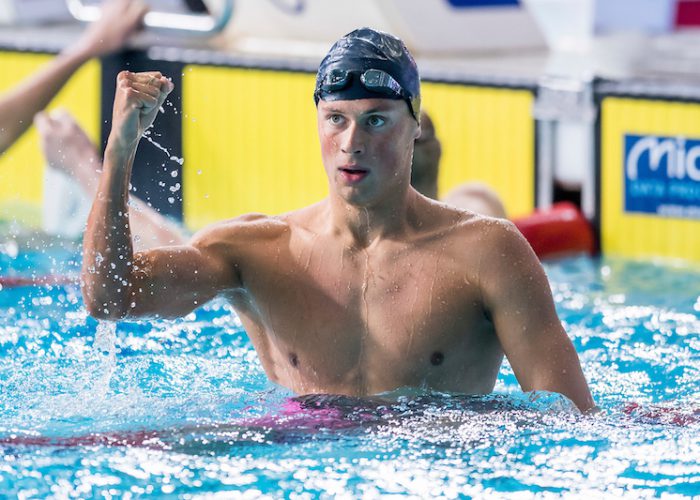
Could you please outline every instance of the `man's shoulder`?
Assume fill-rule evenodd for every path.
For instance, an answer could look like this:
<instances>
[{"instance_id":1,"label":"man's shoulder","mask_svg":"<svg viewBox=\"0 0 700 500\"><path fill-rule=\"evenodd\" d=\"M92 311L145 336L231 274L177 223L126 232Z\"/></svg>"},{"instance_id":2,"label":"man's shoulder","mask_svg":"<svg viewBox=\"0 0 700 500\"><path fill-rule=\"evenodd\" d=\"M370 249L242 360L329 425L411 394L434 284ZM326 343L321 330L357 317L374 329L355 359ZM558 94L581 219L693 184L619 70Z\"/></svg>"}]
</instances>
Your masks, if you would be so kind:
<instances>
[{"instance_id":1,"label":"man's shoulder","mask_svg":"<svg viewBox=\"0 0 700 500\"><path fill-rule=\"evenodd\" d=\"M289 226L282 216L272 216L259 213L250 213L212 224L199 231L192 237L193 246L217 246L224 245L229 246L253 243L257 241L278 237L288 230Z\"/></svg>"},{"instance_id":2,"label":"man's shoulder","mask_svg":"<svg viewBox=\"0 0 700 500\"><path fill-rule=\"evenodd\" d=\"M523 245L527 246L526 242L514 224L507 219L488 216L442 203L436 204L437 216L433 218L432 233L452 240L453 244L460 248L469 248L486 252L490 252L507 247L511 250L518 249Z\"/></svg>"},{"instance_id":3,"label":"man's shoulder","mask_svg":"<svg viewBox=\"0 0 700 500\"><path fill-rule=\"evenodd\" d=\"M468 212L462 223L456 226L463 231L464 236L469 237L477 238L482 248L491 249L506 247L510 248L514 246L518 247L526 241L513 222L507 219L478 214L474 212Z\"/></svg>"},{"instance_id":4,"label":"man's shoulder","mask_svg":"<svg viewBox=\"0 0 700 500\"><path fill-rule=\"evenodd\" d=\"M493 272L508 269L508 264L514 262L538 261L530 245L512 221L507 219L482 215L471 212L461 225L457 225L457 231L462 237L461 241L474 251L475 255L479 255L479 260L491 267Z\"/></svg>"},{"instance_id":5,"label":"man's shoulder","mask_svg":"<svg viewBox=\"0 0 700 500\"><path fill-rule=\"evenodd\" d=\"M432 210L434 214L435 227L443 227L458 235L467 236L478 235L481 239L488 236L493 238L506 237L514 231L517 233L517 229L513 223L507 219L494 217L480 214L470 210L457 207L441 202L433 202Z\"/></svg>"}]
</instances>

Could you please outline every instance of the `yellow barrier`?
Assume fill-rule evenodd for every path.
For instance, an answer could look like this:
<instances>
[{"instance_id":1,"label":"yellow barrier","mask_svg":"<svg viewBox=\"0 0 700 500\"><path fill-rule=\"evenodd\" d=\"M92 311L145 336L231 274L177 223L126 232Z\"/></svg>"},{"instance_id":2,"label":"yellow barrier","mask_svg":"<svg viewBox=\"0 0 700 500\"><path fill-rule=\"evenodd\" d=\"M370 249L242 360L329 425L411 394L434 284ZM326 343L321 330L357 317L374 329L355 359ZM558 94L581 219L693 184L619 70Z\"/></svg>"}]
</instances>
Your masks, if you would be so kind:
<instances>
[{"instance_id":1,"label":"yellow barrier","mask_svg":"<svg viewBox=\"0 0 700 500\"><path fill-rule=\"evenodd\" d=\"M700 215L684 218L662 211L669 208L661 206L658 213L644 213L656 208L652 205L648 209L635 200L630 201L630 196L636 193L624 191L633 187L639 192L639 186L626 185L626 159L633 155L632 161L639 159L641 173L637 173L635 164L628 166L634 176L666 174L668 155L678 153L658 150L651 159L652 152L638 149L642 156L630 149L635 142L646 138L646 144L663 143L669 145L680 144L700 138L700 104L694 103L610 97L603 99L601 110L601 145L600 186L601 244L603 253L639 258L644 257L662 257L677 258L700 262ZM649 195L649 189L666 190L670 185L668 179L650 181L643 185ZM654 203L654 194L642 198L642 203ZM680 186L693 186L687 175ZM689 202L700 207L700 196ZM700 190L700 182L696 182L696 189ZM650 162L656 166L649 169Z\"/></svg>"},{"instance_id":2,"label":"yellow barrier","mask_svg":"<svg viewBox=\"0 0 700 500\"><path fill-rule=\"evenodd\" d=\"M316 129L316 115L312 97L315 75L291 72L199 66L187 66L183 78L183 175L184 221L189 228L198 229L210 222L250 212L281 213L318 201L327 195L327 184L321 161ZM440 187L442 192L464 181L480 179L495 188L503 198L509 214L516 216L528 213L534 208L534 124L531 113L533 97L530 91L431 83L424 83L423 102L427 105L443 143L444 155L441 166Z\"/></svg>"},{"instance_id":3,"label":"yellow barrier","mask_svg":"<svg viewBox=\"0 0 700 500\"><path fill-rule=\"evenodd\" d=\"M24 225L35 226L39 225L40 209L43 196L43 181L44 159L40 150L38 137L33 127L0 157L0 219L12 219ZM51 103L50 108L65 107L71 112L93 140L98 141L100 130L100 66L98 62L89 62L77 73ZM0 51L0 66L3 70L0 74L0 94L14 86L22 80L37 71L54 57L50 55Z\"/></svg>"}]
</instances>

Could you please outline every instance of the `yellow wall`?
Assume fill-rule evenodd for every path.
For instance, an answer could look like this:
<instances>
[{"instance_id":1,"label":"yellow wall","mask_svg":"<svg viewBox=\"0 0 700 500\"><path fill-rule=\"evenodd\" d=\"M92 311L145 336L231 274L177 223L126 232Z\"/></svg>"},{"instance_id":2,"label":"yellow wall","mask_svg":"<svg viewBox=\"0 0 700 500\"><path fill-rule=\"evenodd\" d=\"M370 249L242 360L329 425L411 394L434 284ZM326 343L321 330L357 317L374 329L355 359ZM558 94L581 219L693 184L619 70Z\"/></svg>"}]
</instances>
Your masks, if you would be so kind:
<instances>
[{"instance_id":1,"label":"yellow wall","mask_svg":"<svg viewBox=\"0 0 700 500\"><path fill-rule=\"evenodd\" d=\"M187 66L183 78L183 170L184 220L190 228L197 229L208 223L249 212L278 213L298 208L322 199L327 193L327 184L320 157L313 100L314 75L306 73L198 66ZM440 187L443 193L460 182L477 179L489 183L502 195L508 212L515 216L528 213L534 208L534 125L531 113L533 97L530 91L482 88L459 85L424 83L423 103L430 111L443 144L444 155L441 166Z\"/></svg>"},{"instance_id":2,"label":"yellow wall","mask_svg":"<svg viewBox=\"0 0 700 500\"><path fill-rule=\"evenodd\" d=\"M43 181L44 161L36 131L33 127L0 157L0 219L14 219L23 224L36 226L39 222L40 206L43 195ZM49 108L64 107L74 114L93 140L98 140L100 129L100 65L96 61L85 65L70 81L52 102ZM0 51L0 93L4 93L25 78L33 74L54 57L47 55Z\"/></svg>"},{"instance_id":3,"label":"yellow wall","mask_svg":"<svg viewBox=\"0 0 700 500\"><path fill-rule=\"evenodd\" d=\"M232 217L253 211L274 214L305 206L323 198L327 192L327 184L321 161L316 129L316 115L313 101L314 75L303 73L196 66L187 66L183 72L183 173L184 221L189 228L197 229L213 221Z\"/></svg>"},{"instance_id":4,"label":"yellow wall","mask_svg":"<svg viewBox=\"0 0 700 500\"><path fill-rule=\"evenodd\" d=\"M602 104L601 145L601 235L602 251L606 254L615 254L631 257L648 257L653 256L677 258L700 262L700 220L668 218L650 214L624 213L624 136L628 134L644 135L700 137L700 104L619 98L605 98Z\"/></svg>"},{"instance_id":5,"label":"yellow wall","mask_svg":"<svg viewBox=\"0 0 700 500\"><path fill-rule=\"evenodd\" d=\"M439 192L445 194L458 184L471 180L483 181L496 190L502 198L507 212L511 218L528 214L535 208L535 125L532 113L534 94L527 90L480 87L452 84L424 83L422 87L423 106L433 119L437 133L442 143L443 153L440 169Z\"/></svg>"}]
</instances>

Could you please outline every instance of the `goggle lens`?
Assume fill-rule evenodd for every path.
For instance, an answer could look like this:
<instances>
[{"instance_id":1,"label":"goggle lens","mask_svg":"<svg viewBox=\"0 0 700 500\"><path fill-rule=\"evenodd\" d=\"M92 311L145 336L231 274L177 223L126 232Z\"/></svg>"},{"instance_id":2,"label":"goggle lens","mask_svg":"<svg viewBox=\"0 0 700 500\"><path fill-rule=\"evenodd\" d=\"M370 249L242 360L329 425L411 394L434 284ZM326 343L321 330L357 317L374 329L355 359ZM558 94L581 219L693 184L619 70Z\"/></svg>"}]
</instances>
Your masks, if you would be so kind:
<instances>
[{"instance_id":1,"label":"goggle lens","mask_svg":"<svg viewBox=\"0 0 700 500\"><path fill-rule=\"evenodd\" d=\"M375 69L368 69L361 73L357 71L352 71L335 68L328 72L318 86L315 93L316 98L319 99L322 92L335 92L341 90L350 86L353 75L359 74L359 79L361 83L366 89L376 93L398 97L404 99L408 104L411 112L414 118L418 119L415 111L418 106L414 104L415 98L411 98L410 96L392 76L383 70Z\"/></svg>"}]
</instances>

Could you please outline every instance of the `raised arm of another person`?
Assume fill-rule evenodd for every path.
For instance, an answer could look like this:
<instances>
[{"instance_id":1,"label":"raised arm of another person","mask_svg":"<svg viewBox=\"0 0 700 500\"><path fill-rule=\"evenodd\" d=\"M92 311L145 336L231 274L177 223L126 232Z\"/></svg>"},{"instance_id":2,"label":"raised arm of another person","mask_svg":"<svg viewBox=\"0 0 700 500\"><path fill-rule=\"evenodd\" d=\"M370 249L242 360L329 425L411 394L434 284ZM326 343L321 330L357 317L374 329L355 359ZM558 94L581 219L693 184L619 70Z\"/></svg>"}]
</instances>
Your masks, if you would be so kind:
<instances>
[{"instance_id":1,"label":"raised arm of another person","mask_svg":"<svg viewBox=\"0 0 700 500\"><path fill-rule=\"evenodd\" d=\"M103 7L101 18L90 25L76 42L68 47L35 74L27 78L14 88L0 98L0 154L16 141L30 127L35 114L46 107L73 74L86 62L92 58L101 56L117 50L122 47L131 34L140 27L147 8L141 0L108 0Z\"/></svg>"},{"instance_id":2,"label":"raised arm of another person","mask_svg":"<svg viewBox=\"0 0 700 500\"><path fill-rule=\"evenodd\" d=\"M134 253L128 206L128 187L137 146L146 129L151 126L167 96L173 90L173 84L158 72L134 73L124 71L118 75L111 130L106 148L102 173L88 221L83 246L82 288L84 300L90 314L98 318L119 319L128 316L160 315L166 317L174 317L186 314L212 298L223 289L238 287L234 266L229 265L222 242L222 236L227 230L226 225L214 227L199 234L187 245L156 248L142 253Z\"/></svg>"},{"instance_id":3,"label":"raised arm of another person","mask_svg":"<svg viewBox=\"0 0 700 500\"><path fill-rule=\"evenodd\" d=\"M95 145L71 115L64 108L49 112L40 112L35 116L34 121L41 140L41 147L49 167L64 173L76 181L89 199L93 199L96 194L102 168L101 157ZM138 197L132 196L130 204L130 222L135 250L141 250L158 246L184 244L187 240L184 229L178 224L164 216Z\"/></svg>"},{"instance_id":4,"label":"raised arm of another person","mask_svg":"<svg viewBox=\"0 0 700 500\"><path fill-rule=\"evenodd\" d=\"M480 264L479 278L485 304L494 324L499 340L523 391L545 390L560 393L572 400L581 411L585 412L596 408L582 370L578 356L557 315L549 283L541 264L529 245L512 223L502 220L497 223L492 222L485 243L486 248Z\"/></svg>"}]
</instances>

